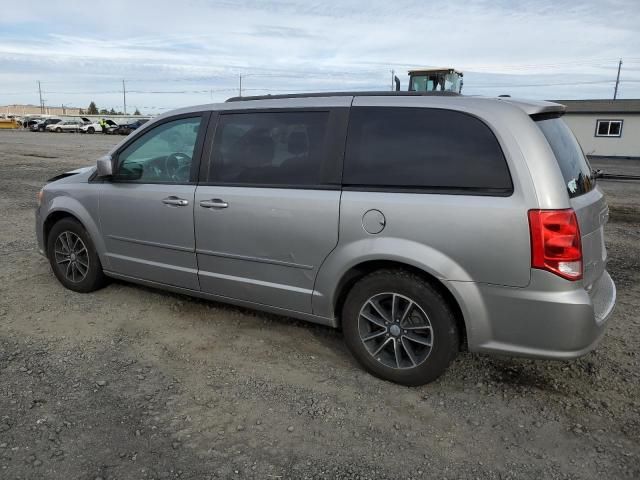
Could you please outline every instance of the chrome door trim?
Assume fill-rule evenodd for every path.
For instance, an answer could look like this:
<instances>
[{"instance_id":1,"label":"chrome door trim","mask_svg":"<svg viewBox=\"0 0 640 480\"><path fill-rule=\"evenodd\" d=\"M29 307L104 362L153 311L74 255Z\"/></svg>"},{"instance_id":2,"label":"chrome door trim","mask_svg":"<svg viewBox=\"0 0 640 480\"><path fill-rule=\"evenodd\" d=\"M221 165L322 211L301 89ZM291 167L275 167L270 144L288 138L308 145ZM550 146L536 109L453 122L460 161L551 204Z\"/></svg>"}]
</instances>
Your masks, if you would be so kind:
<instances>
[{"instance_id":1,"label":"chrome door trim","mask_svg":"<svg viewBox=\"0 0 640 480\"><path fill-rule=\"evenodd\" d=\"M228 208L229 204L223 200L219 199L213 199L209 200L203 200L199 202L200 207L206 208L221 209Z\"/></svg>"},{"instance_id":2,"label":"chrome door trim","mask_svg":"<svg viewBox=\"0 0 640 480\"><path fill-rule=\"evenodd\" d=\"M171 196L166 198L165 198L161 201L165 204L172 206L188 206L190 202L186 199L180 198L175 196Z\"/></svg>"},{"instance_id":3,"label":"chrome door trim","mask_svg":"<svg viewBox=\"0 0 640 480\"><path fill-rule=\"evenodd\" d=\"M179 251L190 252L194 252L194 248L189 248L176 245L157 242L154 242L143 240L109 234L107 237L111 239L121 241L138 244L169 249Z\"/></svg>"},{"instance_id":4,"label":"chrome door trim","mask_svg":"<svg viewBox=\"0 0 640 480\"><path fill-rule=\"evenodd\" d=\"M260 257L247 256L213 251L202 249L195 249L197 254L240 260L277 265L282 266L307 270L313 270L314 266L283 261Z\"/></svg>"}]
</instances>

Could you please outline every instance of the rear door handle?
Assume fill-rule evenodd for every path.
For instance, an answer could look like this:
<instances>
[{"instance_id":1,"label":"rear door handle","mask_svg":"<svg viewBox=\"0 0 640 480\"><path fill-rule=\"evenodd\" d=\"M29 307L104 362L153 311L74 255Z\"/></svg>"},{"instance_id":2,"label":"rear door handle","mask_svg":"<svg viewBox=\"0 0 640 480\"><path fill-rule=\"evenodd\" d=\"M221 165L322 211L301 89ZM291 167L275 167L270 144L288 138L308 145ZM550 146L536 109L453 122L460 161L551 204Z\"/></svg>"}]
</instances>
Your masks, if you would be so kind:
<instances>
[{"instance_id":1,"label":"rear door handle","mask_svg":"<svg viewBox=\"0 0 640 480\"><path fill-rule=\"evenodd\" d=\"M210 200L204 200L200 201L199 205L204 208L208 208L221 209L226 208L228 207L228 203L220 199L212 199Z\"/></svg>"},{"instance_id":2,"label":"rear door handle","mask_svg":"<svg viewBox=\"0 0 640 480\"><path fill-rule=\"evenodd\" d=\"M166 198L165 198L161 201L165 204L173 206L185 206L189 205L189 201L175 196L171 196Z\"/></svg>"}]
</instances>

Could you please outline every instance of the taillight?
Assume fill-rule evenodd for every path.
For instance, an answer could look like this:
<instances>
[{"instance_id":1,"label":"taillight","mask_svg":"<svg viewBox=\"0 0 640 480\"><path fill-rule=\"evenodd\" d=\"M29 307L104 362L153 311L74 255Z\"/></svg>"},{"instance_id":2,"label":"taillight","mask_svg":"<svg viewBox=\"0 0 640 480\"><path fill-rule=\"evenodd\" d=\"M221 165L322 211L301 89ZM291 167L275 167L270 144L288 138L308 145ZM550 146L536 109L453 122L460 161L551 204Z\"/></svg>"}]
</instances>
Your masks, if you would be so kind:
<instances>
[{"instance_id":1,"label":"taillight","mask_svg":"<svg viewBox=\"0 0 640 480\"><path fill-rule=\"evenodd\" d=\"M544 269L569 280L578 280L582 278L583 270L581 237L577 218L573 208L563 210L532 210L528 211L530 228L532 257L531 264L532 268Z\"/></svg>"}]
</instances>

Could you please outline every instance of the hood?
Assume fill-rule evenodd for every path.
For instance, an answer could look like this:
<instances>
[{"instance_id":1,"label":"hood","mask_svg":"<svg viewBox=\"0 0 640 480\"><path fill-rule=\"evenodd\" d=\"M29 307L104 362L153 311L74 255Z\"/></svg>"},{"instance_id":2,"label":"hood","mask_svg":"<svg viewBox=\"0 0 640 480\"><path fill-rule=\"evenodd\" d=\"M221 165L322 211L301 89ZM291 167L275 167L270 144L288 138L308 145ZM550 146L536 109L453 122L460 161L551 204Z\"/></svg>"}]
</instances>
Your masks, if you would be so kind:
<instances>
[{"instance_id":1,"label":"hood","mask_svg":"<svg viewBox=\"0 0 640 480\"><path fill-rule=\"evenodd\" d=\"M83 167L62 173L55 176L47 180L47 184L48 183L54 182L65 178L83 174L83 178L87 174L91 174L97 168L94 166L89 166L87 167Z\"/></svg>"}]
</instances>

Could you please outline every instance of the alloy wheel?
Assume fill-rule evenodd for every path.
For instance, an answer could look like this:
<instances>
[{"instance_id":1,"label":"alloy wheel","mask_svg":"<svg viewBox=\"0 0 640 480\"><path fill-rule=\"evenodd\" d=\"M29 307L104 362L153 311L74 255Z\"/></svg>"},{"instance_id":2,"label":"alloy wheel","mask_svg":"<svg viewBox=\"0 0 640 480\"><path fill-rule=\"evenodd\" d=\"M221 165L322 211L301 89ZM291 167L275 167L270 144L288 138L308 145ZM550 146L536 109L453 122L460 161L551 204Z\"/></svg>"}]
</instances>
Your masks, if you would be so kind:
<instances>
[{"instance_id":1,"label":"alloy wheel","mask_svg":"<svg viewBox=\"0 0 640 480\"><path fill-rule=\"evenodd\" d=\"M73 232L69 231L64 231L57 237L54 247L54 251L56 264L64 275L66 279L74 283L78 283L85 279L89 270L89 257L87 248L81 238Z\"/></svg>"},{"instance_id":2,"label":"alloy wheel","mask_svg":"<svg viewBox=\"0 0 640 480\"><path fill-rule=\"evenodd\" d=\"M388 367L398 369L414 368L425 362L433 348L433 333L431 323L425 311L413 300L406 296L391 292L385 292L370 297L363 305L360 310L358 320L358 328L361 340L369 354L382 364Z\"/></svg>"}]
</instances>

